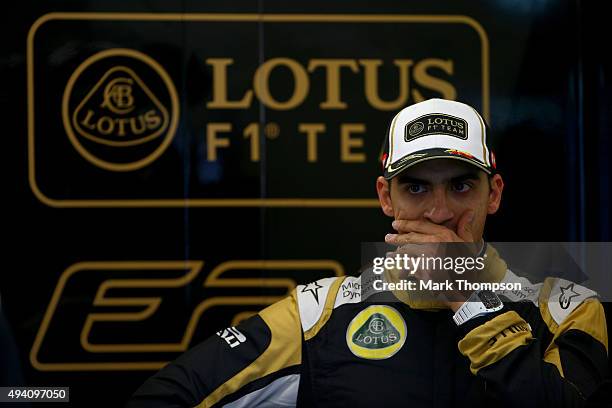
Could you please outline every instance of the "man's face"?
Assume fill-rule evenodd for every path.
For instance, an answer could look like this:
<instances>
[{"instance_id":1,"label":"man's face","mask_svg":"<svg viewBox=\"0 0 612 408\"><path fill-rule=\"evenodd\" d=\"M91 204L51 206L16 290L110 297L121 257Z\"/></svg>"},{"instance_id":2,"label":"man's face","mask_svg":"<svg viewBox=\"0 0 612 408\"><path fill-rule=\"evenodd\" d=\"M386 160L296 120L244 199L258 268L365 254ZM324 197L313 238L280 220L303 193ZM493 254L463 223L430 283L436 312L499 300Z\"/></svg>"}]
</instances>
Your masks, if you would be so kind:
<instances>
[{"instance_id":1,"label":"man's face","mask_svg":"<svg viewBox=\"0 0 612 408\"><path fill-rule=\"evenodd\" d=\"M494 214L499 208L503 186L503 182L500 175L494 175L490 182L486 173L471 164L457 160L445 159L435 159L418 164L407 169L394 178L390 184L382 177L377 178L377 189L382 209L385 214L397 220L424 220L447 228L457 233L458 222L467 211L473 211L472 232L475 241L479 241L482 237L487 214Z\"/></svg>"}]
</instances>

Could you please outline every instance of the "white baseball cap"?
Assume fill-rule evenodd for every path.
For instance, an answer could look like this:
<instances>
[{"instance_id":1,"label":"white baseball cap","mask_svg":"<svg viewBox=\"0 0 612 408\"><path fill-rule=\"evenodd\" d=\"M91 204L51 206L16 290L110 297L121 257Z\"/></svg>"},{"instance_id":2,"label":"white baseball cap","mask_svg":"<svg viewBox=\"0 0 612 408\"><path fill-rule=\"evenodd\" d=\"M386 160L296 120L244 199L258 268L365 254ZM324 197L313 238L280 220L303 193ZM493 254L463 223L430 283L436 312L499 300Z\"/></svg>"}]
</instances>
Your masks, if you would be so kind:
<instances>
[{"instance_id":1,"label":"white baseball cap","mask_svg":"<svg viewBox=\"0 0 612 408\"><path fill-rule=\"evenodd\" d=\"M383 149L382 160L385 179L389 180L407 168L423 161L442 158L466 161L480 168L488 174L492 174L495 170L495 159L494 155L487 145L487 126L482 118L475 109L468 105L459 102L441 99L430 99L404 108L392 119Z\"/></svg>"}]
</instances>

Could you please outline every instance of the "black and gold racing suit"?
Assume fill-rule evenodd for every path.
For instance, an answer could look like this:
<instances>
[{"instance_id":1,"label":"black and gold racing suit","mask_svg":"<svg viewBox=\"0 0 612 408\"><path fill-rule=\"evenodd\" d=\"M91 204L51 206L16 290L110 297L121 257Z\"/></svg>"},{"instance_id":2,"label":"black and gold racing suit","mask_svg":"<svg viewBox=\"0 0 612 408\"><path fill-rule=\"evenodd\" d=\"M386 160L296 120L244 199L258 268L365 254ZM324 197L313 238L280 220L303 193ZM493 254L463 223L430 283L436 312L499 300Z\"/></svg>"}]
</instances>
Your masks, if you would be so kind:
<instances>
[{"instance_id":1,"label":"black and gold racing suit","mask_svg":"<svg viewBox=\"0 0 612 408\"><path fill-rule=\"evenodd\" d=\"M439 304L414 303L405 292L394 292L395 302L389 302L376 294L366 297L368 283L360 277L328 278L297 287L290 296L274 304L237 326L223 330L187 352L145 382L135 393L127 407L368 407L391 406L422 407L566 407L582 406L607 376L607 335L604 311L594 292L562 279L552 278L533 285L523 278L517 278L493 249L488 247L488 271L498 281L523 280L523 290L499 294L505 307L497 312L470 320L459 327L452 321L452 312Z\"/></svg>"}]
</instances>

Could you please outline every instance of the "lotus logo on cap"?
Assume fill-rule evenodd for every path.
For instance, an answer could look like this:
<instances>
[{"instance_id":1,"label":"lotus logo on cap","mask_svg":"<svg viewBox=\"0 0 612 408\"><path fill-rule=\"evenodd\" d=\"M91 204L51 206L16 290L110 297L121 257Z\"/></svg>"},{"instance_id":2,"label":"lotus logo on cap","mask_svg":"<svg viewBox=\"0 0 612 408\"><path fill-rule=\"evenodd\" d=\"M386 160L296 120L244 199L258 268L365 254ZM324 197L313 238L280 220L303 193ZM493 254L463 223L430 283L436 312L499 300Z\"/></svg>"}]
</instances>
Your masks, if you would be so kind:
<instances>
[{"instance_id":1,"label":"lotus logo on cap","mask_svg":"<svg viewBox=\"0 0 612 408\"><path fill-rule=\"evenodd\" d=\"M468 136L468 123L463 119L450 115L437 113L422 116L406 124L404 140L409 142L417 138L429 135L446 135L456 137L460 139L466 140Z\"/></svg>"},{"instance_id":2,"label":"lotus logo on cap","mask_svg":"<svg viewBox=\"0 0 612 408\"><path fill-rule=\"evenodd\" d=\"M408 134L413 137L418 135L419 134L423 131L424 127L423 123L419 121L420 122L415 122L412 124L408 130Z\"/></svg>"}]
</instances>

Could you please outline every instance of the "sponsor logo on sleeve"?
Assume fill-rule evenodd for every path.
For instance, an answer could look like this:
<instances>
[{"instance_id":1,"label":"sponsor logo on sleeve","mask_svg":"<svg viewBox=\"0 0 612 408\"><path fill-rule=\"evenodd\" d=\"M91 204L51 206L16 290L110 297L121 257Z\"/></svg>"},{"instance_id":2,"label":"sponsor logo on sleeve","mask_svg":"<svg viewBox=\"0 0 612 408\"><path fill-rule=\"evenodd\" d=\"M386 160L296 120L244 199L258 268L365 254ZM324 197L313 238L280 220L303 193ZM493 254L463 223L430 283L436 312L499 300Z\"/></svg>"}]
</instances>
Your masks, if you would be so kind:
<instances>
[{"instance_id":1,"label":"sponsor logo on sleeve","mask_svg":"<svg viewBox=\"0 0 612 408\"><path fill-rule=\"evenodd\" d=\"M488 346L491 347L501 339L523 332L531 332L531 326L527 323L518 323L520 324L515 324L503 329L497 334L488 340Z\"/></svg>"},{"instance_id":2,"label":"sponsor logo on sleeve","mask_svg":"<svg viewBox=\"0 0 612 408\"><path fill-rule=\"evenodd\" d=\"M346 279L343 283L340 288L342 299L352 300L360 297L361 293L361 284L359 280L350 280Z\"/></svg>"},{"instance_id":3,"label":"sponsor logo on sleeve","mask_svg":"<svg viewBox=\"0 0 612 408\"><path fill-rule=\"evenodd\" d=\"M301 292L304 293L310 292L314 298L317 304L319 304L319 290L323 288L323 286L318 283L317 281L310 283L302 287Z\"/></svg>"},{"instance_id":4,"label":"sponsor logo on sleeve","mask_svg":"<svg viewBox=\"0 0 612 408\"><path fill-rule=\"evenodd\" d=\"M558 298L560 307L567 310L571 303L572 299L581 295L574 290L574 282L564 287L562 286L560 287L561 293Z\"/></svg>"},{"instance_id":5,"label":"sponsor logo on sleeve","mask_svg":"<svg viewBox=\"0 0 612 408\"><path fill-rule=\"evenodd\" d=\"M587 299L597 297L597 293L586 287L576 283L560 278L547 278L546 282L551 285L551 291L548 300L548 308L552 317L557 324L561 324L581 303Z\"/></svg>"},{"instance_id":6,"label":"sponsor logo on sleeve","mask_svg":"<svg viewBox=\"0 0 612 408\"><path fill-rule=\"evenodd\" d=\"M343 282L340 287L335 299L334 308L335 308L344 304L351 303L357 303L361 301L362 290L361 277L347 277Z\"/></svg>"},{"instance_id":7,"label":"sponsor logo on sleeve","mask_svg":"<svg viewBox=\"0 0 612 408\"><path fill-rule=\"evenodd\" d=\"M235 348L246 341L246 337L237 329L234 327L230 327L216 333L220 337L227 342L227 343L231 348Z\"/></svg>"}]
</instances>

